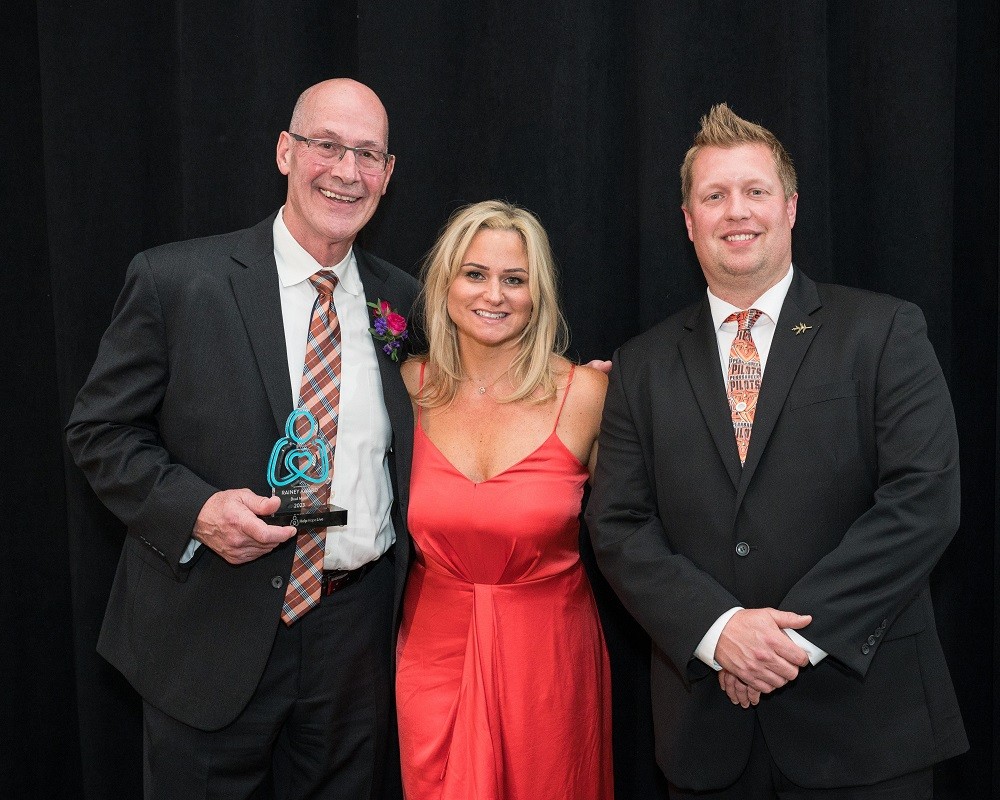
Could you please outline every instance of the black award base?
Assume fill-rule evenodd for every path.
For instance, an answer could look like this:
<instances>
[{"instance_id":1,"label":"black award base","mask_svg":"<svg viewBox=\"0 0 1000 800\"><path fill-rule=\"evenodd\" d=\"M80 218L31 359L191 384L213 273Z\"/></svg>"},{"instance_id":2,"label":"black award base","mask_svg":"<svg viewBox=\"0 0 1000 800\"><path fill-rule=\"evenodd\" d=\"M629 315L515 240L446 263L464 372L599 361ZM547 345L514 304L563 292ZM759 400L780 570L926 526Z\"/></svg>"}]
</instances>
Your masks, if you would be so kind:
<instances>
[{"instance_id":1,"label":"black award base","mask_svg":"<svg viewBox=\"0 0 1000 800\"><path fill-rule=\"evenodd\" d=\"M299 530L310 528L322 528L330 526L340 526L346 524L348 511L336 506L323 506L306 509L279 511L272 515L261 517L267 524L277 526L291 526Z\"/></svg>"}]
</instances>

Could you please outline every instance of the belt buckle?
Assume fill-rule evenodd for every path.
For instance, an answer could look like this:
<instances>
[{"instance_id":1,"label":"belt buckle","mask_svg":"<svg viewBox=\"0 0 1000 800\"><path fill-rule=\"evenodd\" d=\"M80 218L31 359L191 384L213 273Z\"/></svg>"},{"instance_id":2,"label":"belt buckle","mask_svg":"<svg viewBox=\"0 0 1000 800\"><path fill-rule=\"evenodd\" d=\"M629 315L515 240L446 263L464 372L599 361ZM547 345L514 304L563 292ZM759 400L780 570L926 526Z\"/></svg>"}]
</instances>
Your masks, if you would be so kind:
<instances>
[{"instance_id":1,"label":"belt buckle","mask_svg":"<svg viewBox=\"0 0 1000 800\"><path fill-rule=\"evenodd\" d=\"M366 575L376 563L381 560L381 555L380 557L357 568L352 570L346 570L324 571L321 583L321 595L327 596L339 590L358 581Z\"/></svg>"},{"instance_id":2,"label":"belt buckle","mask_svg":"<svg viewBox=\"0 0 1000 800\"><path fill-rule=\"evenodd\" d=\"M352 572L344 569L330 572L324 572L321 587L321 595L328 596L349 583L348 579Z\"/></svg>"}]
</instances>

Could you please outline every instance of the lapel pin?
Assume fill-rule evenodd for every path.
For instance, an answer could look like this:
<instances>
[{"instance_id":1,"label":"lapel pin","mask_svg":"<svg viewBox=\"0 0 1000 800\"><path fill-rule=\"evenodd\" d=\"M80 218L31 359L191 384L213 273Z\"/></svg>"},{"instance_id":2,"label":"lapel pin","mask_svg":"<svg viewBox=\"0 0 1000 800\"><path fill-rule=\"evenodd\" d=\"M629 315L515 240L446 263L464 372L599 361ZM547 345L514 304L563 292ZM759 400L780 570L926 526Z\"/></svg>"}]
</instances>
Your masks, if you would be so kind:
<instances>
[{"instance_id":1,"label":"lapel pin","mask_svg":"<svg viewBox=\"0 0 1000 800\"><path fill-rule=\"evenodd\" d=\"M812 327L800 322L792 328L795 335L799 335L812 328Z\"/></svg>"}]
</instances>

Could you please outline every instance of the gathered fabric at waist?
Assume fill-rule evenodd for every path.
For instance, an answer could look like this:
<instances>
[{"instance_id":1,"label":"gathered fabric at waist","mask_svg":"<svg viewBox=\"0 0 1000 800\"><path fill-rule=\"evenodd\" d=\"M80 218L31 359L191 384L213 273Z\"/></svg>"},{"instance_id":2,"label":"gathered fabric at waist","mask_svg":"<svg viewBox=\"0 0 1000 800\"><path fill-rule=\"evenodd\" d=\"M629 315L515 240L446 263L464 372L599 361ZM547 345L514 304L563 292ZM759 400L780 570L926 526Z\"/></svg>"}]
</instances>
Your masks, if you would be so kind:
<instances>
[{"instance_id":1,"label":"gathered fabric at waist","mask_svg":"<svg viewBox=\"0 0 1000 800\"><path fill-rule=\"evenodd\" d=\"M545 562L545 571L535 571L535 565L530 563L516 566L512 565L501 571L500 579L490 580L477 579L449 565L441 563L423 553L419 553L412 569L425 571L429 580L453 585L456 590L464 586L470 591L475 587L520 590L546 589L551 583L557 583L582 571L583 566L578 554L574 554L563 561L554 564L550 561Z\"/></svg>"}]
</instances>

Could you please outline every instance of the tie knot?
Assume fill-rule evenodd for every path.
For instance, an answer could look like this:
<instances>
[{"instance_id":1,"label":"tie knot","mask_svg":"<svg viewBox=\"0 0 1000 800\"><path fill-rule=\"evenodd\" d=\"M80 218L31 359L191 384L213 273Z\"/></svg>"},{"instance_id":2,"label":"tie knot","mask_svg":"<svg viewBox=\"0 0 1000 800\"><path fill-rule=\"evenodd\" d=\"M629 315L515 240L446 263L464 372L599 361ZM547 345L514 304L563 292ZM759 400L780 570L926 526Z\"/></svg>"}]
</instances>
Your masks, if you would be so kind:
<instances>
[{"instance_id":1,"label":"tie knot","mask_svg":"<svg viewBox=\"0 0 1000 800\"><path fill-rule=\"evenodd\" d=\"M312 275L309 279L312 284L319 294L331 296L338 282L336 274L328 270L323 270Z\"/></svg>"},{"instance_id":2,"label":"tie knot","mask_svg":"<svg viewBox=\"0 0 1000 800\"><path fill-rule=\"evenodd\" d=\"M751 308L743 311L733 313L726 318L726 322L736 321L740 331L750 330L758 319L764 314L760 309Z\"/></svg>"}]
</instances>

